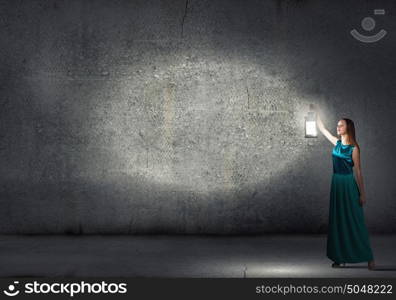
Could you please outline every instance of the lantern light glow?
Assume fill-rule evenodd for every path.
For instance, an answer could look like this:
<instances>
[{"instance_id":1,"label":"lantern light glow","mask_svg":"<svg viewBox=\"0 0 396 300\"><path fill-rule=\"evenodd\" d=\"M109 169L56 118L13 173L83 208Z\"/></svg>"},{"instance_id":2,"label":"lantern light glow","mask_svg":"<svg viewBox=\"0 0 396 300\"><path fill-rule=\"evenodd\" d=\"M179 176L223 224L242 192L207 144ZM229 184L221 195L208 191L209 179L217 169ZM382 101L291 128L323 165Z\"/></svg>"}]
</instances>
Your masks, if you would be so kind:
<instances>
[{"instance_id":1,"label":"lantern light glow","mask_svg":"<svg viewBox=\"0 0 396 300\"><path fill-rule=\"evenodd\" d=\"M311 136L317 136L316 126L316 122L314 121L307 121L306 124L306 135Z\"/></svg>"},{"instance_id":2,"label":"lantern light glow","mask_svg":"<svg viewBox=\"0 0 396 300\"><path fill-rule=\"evenodd\" d=\"M311 110L313 110L313 106L311 103L310 108L310 110L305 118L305 137L317 137L316 116L316 115L314 111Z\"/></svg>"}]
</instances>

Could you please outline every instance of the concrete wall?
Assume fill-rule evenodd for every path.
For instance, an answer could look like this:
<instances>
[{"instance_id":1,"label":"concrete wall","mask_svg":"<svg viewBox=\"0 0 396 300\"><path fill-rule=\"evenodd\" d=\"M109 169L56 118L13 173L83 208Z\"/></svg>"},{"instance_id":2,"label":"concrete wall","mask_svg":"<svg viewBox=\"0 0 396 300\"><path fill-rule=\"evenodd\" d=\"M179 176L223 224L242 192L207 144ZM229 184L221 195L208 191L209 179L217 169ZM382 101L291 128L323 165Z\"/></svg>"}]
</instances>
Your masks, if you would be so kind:
<instances>
[{"instance_id":1,"label":"concrete wall","mask_svg":"<svg viewBox=\"0 0 396 300\"><path fill-rule=\"evenodd\" d=\"M0 85L0 233L209 233L326 232L332 170L331 151L333 146L322 134L316 139L304 139L304 117L311 102L319 106L326 126L334 135L338 118L348 117L354 120L361 149L362 169L367 194L366 219L370 232L396 232L395 139L396 87L396 6L394 1L220 1L216 0L140 1L25 1L0 1L1 66ZM378 25L368 35L384 29L389 33L377 43L363 43L353 38L349 31L356 27L362 34L361 19L372 16ZM373 9L384 8L386 15L373 15Z\"/></svg>"}]
</instances>

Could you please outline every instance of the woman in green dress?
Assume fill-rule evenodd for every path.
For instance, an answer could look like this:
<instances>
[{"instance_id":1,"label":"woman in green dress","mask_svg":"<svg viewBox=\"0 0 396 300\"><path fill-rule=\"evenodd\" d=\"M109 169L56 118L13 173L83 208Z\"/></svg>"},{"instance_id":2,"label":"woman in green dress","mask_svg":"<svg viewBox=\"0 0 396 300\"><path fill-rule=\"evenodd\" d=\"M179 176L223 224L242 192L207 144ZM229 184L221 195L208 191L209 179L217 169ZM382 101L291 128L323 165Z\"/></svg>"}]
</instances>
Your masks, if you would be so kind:
<instances>
[{"instance_id":1,"label":"woman in green dress","mask_svg":"<svg viewBox=\"0 0 396 300\"><path fill-rule=\"evenodd\" d=\"M366 202L366 197L364 188L361 168L360 163L360 148L355 137L355 129L353 121L347 118L343 118L338 121L337 128L337 137L333 136L324 126L318 114L317 119L318 128L323 134L334 146L332 151L333 171L331 185L329 212L329 225L327 239L327 257L333 261L332 267L339 267L343 264L348 263L368 262L368 269L372 271L375 267L374 259L370 243L369 236L364 217L363 206ZM357 180L355 180L353 168L354 166Z\"/></svg>"}]
</instances>

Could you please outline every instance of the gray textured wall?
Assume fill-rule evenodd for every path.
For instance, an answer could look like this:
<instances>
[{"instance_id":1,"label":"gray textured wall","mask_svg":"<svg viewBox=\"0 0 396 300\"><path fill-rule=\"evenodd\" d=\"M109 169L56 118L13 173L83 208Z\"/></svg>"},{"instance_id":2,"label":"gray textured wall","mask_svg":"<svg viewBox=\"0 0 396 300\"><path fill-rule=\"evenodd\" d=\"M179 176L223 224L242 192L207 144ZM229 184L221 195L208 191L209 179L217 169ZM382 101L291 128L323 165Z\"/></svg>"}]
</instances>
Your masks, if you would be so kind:
<instances>
[{"instance_id":1,"label":"gray textured wall","mask_svg":"<svg viewBox=\"0 0 396 300\"><path fill-rule=\"evenodd\" d=\"M395 1L200 1L196 0L160 1L26 1L0 1L1 44L0 103L0 233L207 233L326 232L332 167L331 154L332 144L321 135L316 139L304 139L304 117L311 102L319 105L326 127L335 134L337 120L345 116L354 120L362 153L362 168L367 193L366 218L370 232L394 232L396 228L395 146L396 84ZM360 23L364 16L372 16L375 8L386 8L385 16L375 16L378 25L370 34L384 28L389 32L380 42L370 44L357 41L348 33L353 27L362 31Z\"/></svg>"}]
</instances>

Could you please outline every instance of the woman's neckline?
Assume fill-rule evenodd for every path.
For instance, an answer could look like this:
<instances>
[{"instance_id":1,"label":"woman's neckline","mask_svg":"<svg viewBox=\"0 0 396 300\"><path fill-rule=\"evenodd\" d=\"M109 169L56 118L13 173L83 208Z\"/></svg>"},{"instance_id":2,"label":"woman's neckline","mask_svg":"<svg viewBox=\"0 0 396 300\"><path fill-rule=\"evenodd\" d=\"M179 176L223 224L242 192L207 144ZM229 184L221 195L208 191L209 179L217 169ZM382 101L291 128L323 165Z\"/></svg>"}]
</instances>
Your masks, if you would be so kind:
<instances>
[{"instance_id":1,"label":"woman's neckline","mask_svg":"<svg viewBox=\"0 0 396 300\"><path fill-rule=\"evenodd\" d=\"M344 144L343 145L342 140L340 140L341 145L346 146L351 146L353 144Z\"/></svg>"}]
</instances>

